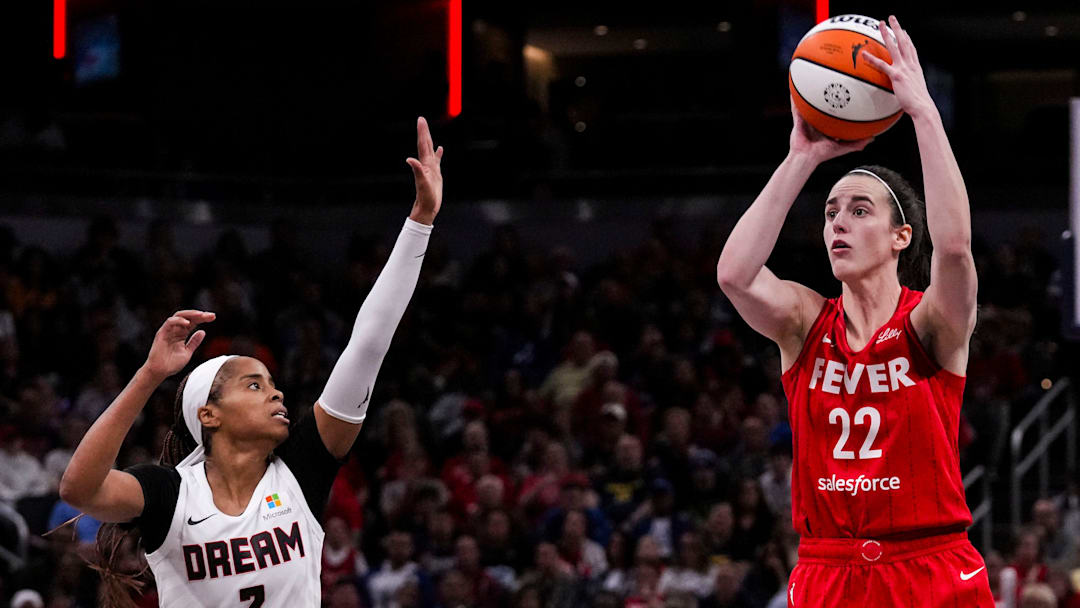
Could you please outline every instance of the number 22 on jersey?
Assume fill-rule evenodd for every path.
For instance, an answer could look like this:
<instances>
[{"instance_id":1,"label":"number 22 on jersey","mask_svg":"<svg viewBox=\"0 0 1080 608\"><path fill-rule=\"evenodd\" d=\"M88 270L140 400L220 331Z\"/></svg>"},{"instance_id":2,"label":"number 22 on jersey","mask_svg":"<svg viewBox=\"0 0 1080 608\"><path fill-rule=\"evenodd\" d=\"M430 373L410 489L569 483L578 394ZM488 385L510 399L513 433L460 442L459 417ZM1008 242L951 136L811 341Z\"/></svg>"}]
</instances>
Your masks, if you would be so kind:
<instances>
[{"instance_id":1,"label":"number 22 on jersey","mask_svg":"<svg viewBox=\"0 0 1080 608\"><path fill-rule=\"evenodd\" d=\"M864 406L856 411L853 421L845 409L841 408L835 408L829 412L828 418L830 425L841 424L841 434L833 450L833 457L838 460L851 460L856 459L855 451L848 449L844 449L850 437L852 422L857 426L869 423L869 429L858 454L858 459L874 459L882 457L882 450L872 448L880 430L881 422L881 413L873 406Z\"/></svg>"}]
</instances>

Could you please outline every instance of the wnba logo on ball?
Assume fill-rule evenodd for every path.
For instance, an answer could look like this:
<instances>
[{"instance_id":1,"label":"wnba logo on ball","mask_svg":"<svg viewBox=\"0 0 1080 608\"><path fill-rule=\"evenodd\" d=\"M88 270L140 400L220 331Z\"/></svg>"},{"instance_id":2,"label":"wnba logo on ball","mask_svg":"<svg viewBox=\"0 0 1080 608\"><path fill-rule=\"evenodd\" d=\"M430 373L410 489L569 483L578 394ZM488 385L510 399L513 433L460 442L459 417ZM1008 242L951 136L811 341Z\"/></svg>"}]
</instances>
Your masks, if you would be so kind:
<instances>
[{"instance_id":1,"label":"wnba logo on ball","mask_svg":"<svg viewBox=\"0 0 1080 608\"><path fill-rule=\"evenodd\" d=\"M862 43L852 44L852 56L853 68L857 68L857 60L859 52L862 48L867 46L871 42L868 40L864 40Z\"/></svg>"}]
</instances>

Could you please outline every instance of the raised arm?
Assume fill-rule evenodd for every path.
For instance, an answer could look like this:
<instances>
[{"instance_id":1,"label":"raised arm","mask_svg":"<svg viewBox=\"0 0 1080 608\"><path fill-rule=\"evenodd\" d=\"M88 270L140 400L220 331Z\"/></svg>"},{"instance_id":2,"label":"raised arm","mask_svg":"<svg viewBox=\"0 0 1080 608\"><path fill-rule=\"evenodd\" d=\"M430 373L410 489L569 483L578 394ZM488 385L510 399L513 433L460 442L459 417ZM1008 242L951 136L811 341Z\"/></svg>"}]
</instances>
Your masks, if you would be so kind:
<instances>
[{"instance_id":1,"label":"raised arm","mask_svg":"<svg viewBox=\"0 0 1080 608\"><path fill-rule=\"evenodd\" d=\"M912 313L912 320L922 339L927 342L938 363L947 369L961 375L965 372L969 342L976 318L977 279L971 248L971 226L969 202L965 184L942 123L940 115L928 91L915 47L894 16L888 21L895 36L882 35L893 60L891 65L864 51L862 56L891 79L894 91L901 106L913 121L920 153L926 200L927 227L933 244L930 284L921 303ZM887 25L883 20L879 25L884 33Z\"/></svg>"},{"instance_id":2,"label":"raised arm","mask_svg":"<svg viewBox=\"0 0 1080 608\"><path fill-rule=\"evenodd\" d=\"M164 322L155 335L147 360L124 389L94 423L78 445L61 479L59 490L61 498L76 508L99 520L107 522L127 522L142 514L144 504L141 486L134 476L112 468L124 439L151 395L161 382L184 367L205 337L205 332L201 330L191 333L198 325L215 319L213 313L188 310L178 312Z\"/></svg>"},{"instance_id":3,"label":"raised arm","mask_svg":"<svg viewBox=\"0 0 1080 608\"><path fill-rule=\"evenodd\" d=\"M717 281L742 317L752 328L777 343L781 347L782 367L786 370L798 355L805 337L823 302L823 297L799 283L779 279L764 265L774 248L785 219L797 196L816 167L825 160L863 148L871 141L840 142L827 138L804 121L792 105L794 125L790 138L788 155L776 170L763 190L739 220L726 243L717 265Z\"/></svg>"},{"instance_id":4,"label":"raised arm","mask_svg":"<svg viewBox=\"0 0 1080 608\"><path fill-rule=\"evenodd\" d=\"M442 192L441 159L443 155L443 147L434 148L427 122L421 116L417 123L418 158L408 158L407 162L415 175L416 197L409 217L383 269L358 313L349 342L336 363L315 409L316 423L321 437L329 452L338 459L343 458L352 447L363 423L376 378L395 331L414 292L434 219L441 208Z\"/></svg>"}]
</instances>

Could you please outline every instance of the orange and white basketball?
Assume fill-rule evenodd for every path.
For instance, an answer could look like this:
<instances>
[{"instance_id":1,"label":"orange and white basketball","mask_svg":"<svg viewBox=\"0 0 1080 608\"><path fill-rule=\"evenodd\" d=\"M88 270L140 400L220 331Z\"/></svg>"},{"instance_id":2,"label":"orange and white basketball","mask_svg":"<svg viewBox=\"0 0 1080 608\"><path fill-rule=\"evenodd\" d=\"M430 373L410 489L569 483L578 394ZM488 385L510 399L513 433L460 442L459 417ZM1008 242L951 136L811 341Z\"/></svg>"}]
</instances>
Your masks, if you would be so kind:
<instances>
[{"instance_id":1,"label":"orange and white basketball","mask_svg":"<svg viewBox=\"0 0 1080 608\"><path fill-rule=\"evenodd\" d=\"M832 17L815 26L804 36L795 50L789 70L789 87L797 110L804 119L824 134L840 140L856 140L876 135L888 129L900 118L902 111L893 91L889 78L869 65L859 54L864 49L891 64L891 58L884 44L877 19L851 14Z\"/></svg>"}]
</instances>

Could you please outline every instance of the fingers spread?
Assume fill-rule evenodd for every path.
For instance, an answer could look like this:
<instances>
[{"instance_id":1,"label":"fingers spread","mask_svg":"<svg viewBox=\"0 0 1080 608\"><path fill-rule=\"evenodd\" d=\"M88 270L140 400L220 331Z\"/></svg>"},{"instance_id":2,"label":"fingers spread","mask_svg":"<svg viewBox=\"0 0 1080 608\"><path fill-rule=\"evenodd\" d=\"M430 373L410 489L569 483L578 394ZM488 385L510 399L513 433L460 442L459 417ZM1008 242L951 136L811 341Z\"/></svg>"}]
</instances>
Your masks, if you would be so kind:
<instances>
[{"instance_id":1,"label":"fingers spread","mask_svg":"<svg viewBox=\"0 0 1080 608\"><path fill-rule=\"evenodd\" d=\"M884 21L879 21L879 31L881 32L884 43L892 58L894 63L896 63L904 56L898 46L897 42L896 33L888 27L888 24Z\"/></svg>"},{"instance_id":2,"label":"fingers spread","mask_svg":"<svg viewBox=\"0 0 1080 608\"><path fill-rule=\"evenodd\" d=\"M866 50L862 50L860 53L865 61L873 68L891 77L893 66L876 56Z\"/></svg>"},{"instance_id":3,"label":"fingers spread","mask_svg":"<svg viewBox=\"0 0 1080 608\"><path fill-rule=\"evenodd\" d=\"M444 149L441 145L436 149L435 154L435 156L437 160L441 161L442 158L444 153Z\"/></svg>"}]
</instances>

